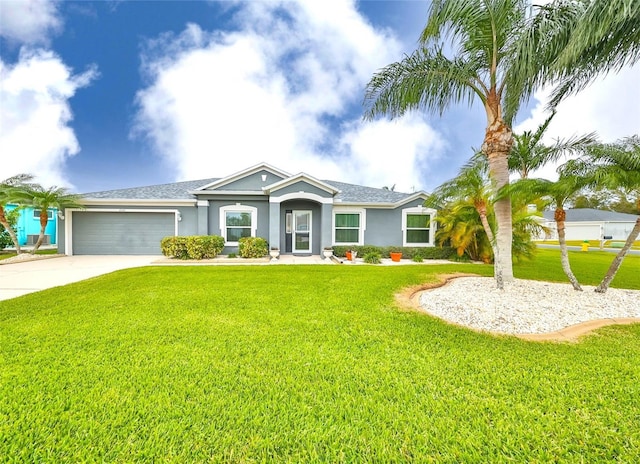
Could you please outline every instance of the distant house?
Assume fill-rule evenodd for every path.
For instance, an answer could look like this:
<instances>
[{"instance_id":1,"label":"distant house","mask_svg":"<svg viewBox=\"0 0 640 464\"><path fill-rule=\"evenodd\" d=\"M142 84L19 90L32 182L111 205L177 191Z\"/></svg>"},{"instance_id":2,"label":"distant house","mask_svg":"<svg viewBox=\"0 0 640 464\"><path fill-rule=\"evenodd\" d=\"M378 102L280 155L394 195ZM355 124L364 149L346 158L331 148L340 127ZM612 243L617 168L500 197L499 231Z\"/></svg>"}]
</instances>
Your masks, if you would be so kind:
<instances>
[{"instance_id":1,"label":"distant house","mask_svg":"<svg viewBox=\"0 0 640 464\"><path fill-rule=\"evenodd\" d=\"M435 210L422 206L427 196L425 192L404 193L327 180L320 180L305 173L293 174L263 163L225 177L83 194L84 209L66 209L60 223L59 252L69 254L161 254L160 241L164 236L219 235L226 241L223 253L238 252L238 238L249 236L263 237L283 254L317 255L326 247L337 245L364 245L429 247L435 244Z\"/></svg>"},{"instance_id":2,"label":"distant house","mask_svg":"<svg viewBox=\"0 0 640 464\"><path fill-rule=\"evenodd\" d=\"M20 212L20 216L16 225L18 241L21 246L28 245L34 245L39 237L40 231L40 210L29 207L23 207ZM57 244L57 209L51 207L48 211L48 223L45 229L45 237L42 245L52 245ZM16 209L19 205L9 204L5 206L5 211L10 211Z\"/></svg>"},{"instance_id":3,"label":"distant house","mask_svg":"<svg viewBox=\"0 0 640 464\"><path fill-rule=\"evenodd\" d=\"M626 240L638 219L637 215L601 210L586 208L570 209L566 210L566 240ZM550 234L544 238L552 240L557 240L557 233L556 224L554 220L554 211L545 211L543 214L543 224L551 230Z\"/></svg>"}]
</instances>

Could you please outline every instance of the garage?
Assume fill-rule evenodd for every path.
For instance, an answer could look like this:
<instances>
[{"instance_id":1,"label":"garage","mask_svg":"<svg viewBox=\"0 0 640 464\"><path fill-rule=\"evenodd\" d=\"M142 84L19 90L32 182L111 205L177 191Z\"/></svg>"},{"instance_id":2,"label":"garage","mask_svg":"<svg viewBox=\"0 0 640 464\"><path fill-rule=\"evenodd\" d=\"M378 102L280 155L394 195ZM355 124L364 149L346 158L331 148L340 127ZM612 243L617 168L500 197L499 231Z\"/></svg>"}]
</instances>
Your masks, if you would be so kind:
<instances>
[{"instance_id":1,"label":"garage","mask_svg":"<svg viewBox=\"0 0 640 464\"><path fill-rule=\"evenodd\" d=\"M160 240L165 237L175 235L175 212L104 212L74 211L72 218L72 235L71 239L73 255L161 255Z\"/></svg>"}]
</instances>

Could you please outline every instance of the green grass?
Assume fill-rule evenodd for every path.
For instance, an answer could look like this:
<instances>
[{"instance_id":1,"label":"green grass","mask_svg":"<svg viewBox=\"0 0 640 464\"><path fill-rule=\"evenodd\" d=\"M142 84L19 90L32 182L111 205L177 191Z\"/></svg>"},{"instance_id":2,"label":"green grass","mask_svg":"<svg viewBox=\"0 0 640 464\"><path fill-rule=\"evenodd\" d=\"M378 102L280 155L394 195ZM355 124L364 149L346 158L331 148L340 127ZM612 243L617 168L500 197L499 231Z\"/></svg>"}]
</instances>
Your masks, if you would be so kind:
<instances>
[{"instance_id":1,"label":"green grass","mask_svg":"<svg viewBox=\"0 0 640 464\"><path fill-rule=\"evenodd\" d=\"M585 240L567 240L566 242L567 246L582 246ZM624 244L626 240L606 240L603 244L604 247L611 247L612 243L620 243ZM559 245L558 240L543 240L536 243L547 245ZM600 246L600 240L589 240L590 249L596 248L597 250ZM631 249L636 250L640 249L640 241L637 240L633 242Z\"/></svg>"},{"instance_id":2,"label":"green grass","mask_svg":"<svg viewBox=\"0 0 640 464\"><path fill-rule=\"evenodd\" d=\"M640 458L640 325L608 327L576 344L531 343L510 337L494 337L447 325L425 314L397 310L392 294L405 286L433 280L434 274L462 271L491 275L491 267L478 265L415 266L356 266L151 267L126 270L0 303L0 455L4 462L514 462L634 462ZM636 282L639 257L628 257L614 283ZM552 264L555 250L543 250L538 261L552 281L558 276ZM586 271L598 257L592 253L575 256L576 267ZM532 263L516 266L519 277L541 277Z\"/></svg>"},{"instance_id":3,"label":"green grass","mask_svg":"<svg viewBox=\"0 0 640 464\"><path fill-rule=\"evenodd\" d=\"M16 254L14 251L0 250L0 260L7 259L16 256ZM57 254L58 253L57 249L42 249L44 250L40 250L36 251L36 254L41 255Z\"/></svg>"}]
</instances>

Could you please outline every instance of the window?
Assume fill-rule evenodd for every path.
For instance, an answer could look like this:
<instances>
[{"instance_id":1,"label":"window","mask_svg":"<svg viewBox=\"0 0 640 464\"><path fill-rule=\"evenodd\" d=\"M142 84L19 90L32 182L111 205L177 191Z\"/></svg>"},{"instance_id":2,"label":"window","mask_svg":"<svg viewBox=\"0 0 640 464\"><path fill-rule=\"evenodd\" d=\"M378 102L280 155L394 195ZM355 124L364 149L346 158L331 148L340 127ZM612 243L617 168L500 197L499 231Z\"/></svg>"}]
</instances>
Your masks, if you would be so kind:
<instances>
[{"instance_id":1,"label":"window","mask_svg":"<svg viewBox=\"0 0 640 464\"><path fill-rule=\"evenodd\" d=\"M226 237L227 241L236 242L242 237L250 237L252 229L251 218L251 214L247 212L226 211Z\"/></svg>"},{"instance_id":2,"label":"window","mask_svg":"<svg viewBox=\"0 0 640 464\"><path fill-rule=\"evenodd\" d=\"M361 245L364 241L364 231L365 215L364 211L340 211L334 213L334 244L356 244Z\"/></svg>"},{"instance_id":3,"label":"window","mask_svg":"<svg viewBox=\"0 0 640 464\"><path fill-rule=\"evenodd\" d=\"M220 213L221 235L225 238L225 242L229 245L236 245L241 237L250 237L255 236L255 232L257 227L257 208L243 205L235 205L233 206L225 206L220 209Z\"/></svg>"},{"instance_id":4,"label":"window","mask_svg":"<svg viewBox=\"0 0 640 464\"><path fill-rule=\"evenodd\" d=\"M431 229L432 217L436 211L422 207L417 207L413 208L408 208L403 210L403 246L433 246L433 238Z\"/></svg>"},{"instance_id":5,"label":"window","mask_svg":"<svg viewBox=\"0 0 640 464\"><path fill-rule=\"evenodd\" d=\"M39 209L34 209L33 212L33 218L39 220L40 218L41 210ZM50 209L48 209L47 212L47 216L48 220L53 220L54 218L54 211Z\"/></svg>"}]
</instances>

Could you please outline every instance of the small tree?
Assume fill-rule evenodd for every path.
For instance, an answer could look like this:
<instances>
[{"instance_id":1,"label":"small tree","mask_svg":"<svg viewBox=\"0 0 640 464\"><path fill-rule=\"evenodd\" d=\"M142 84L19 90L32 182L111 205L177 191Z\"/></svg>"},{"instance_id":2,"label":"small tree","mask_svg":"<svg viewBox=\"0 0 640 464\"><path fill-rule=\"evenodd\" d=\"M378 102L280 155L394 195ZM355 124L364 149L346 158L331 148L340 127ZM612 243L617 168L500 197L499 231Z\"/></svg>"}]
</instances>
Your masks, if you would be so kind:
<instances>
[{"instance_id":1,"label":"small tree","mask_svg":"<svg viewBox=\"0 0 640 464\"><path fill-rule=\"evenodd\" d=\"M592 187L617 188L621 187L636 191L637 194L640 190L640 139L637 135L613 144L602 144L591 147L587 154L579 159L568 162L562 168L566 173L579 178L585 183ZM614 259L605 276L595 291L601 293L605 293L613 279L629 249L640 234L640 218L638 218L623 247Z\"/></svg>"},{"instance_id":2,"label":"small tree","mask_svg":"<svg viewBox=\"0 0 640 464\"><path fill-rule=\"evenodd\" d=\"M0 182L0 223L8 234L16 249L17 254L21 253L20 245L16 234L10 224L5 211L5 206L12 202L21 203L29 198L28 190L30 185L26 184L34 178L29 174L20 174L4 180Z\"/></svg>"},{"instance_id":3,"label":"small tree","mask_svg":"<svg viewBox=\"0 0 640 464\"><path fill-rule=\"evenodd\" d=\"M35 208L40 210L40 223L41 227L39 237L32 252L35 253L39 248L44 240L45 230L48 223L48 208L56 208L63 211L66 208L84 208L80 202L81 196L68 193L66 189L57 187L44 188L40 185L34 184L27 191L29 204Z\"/></svg>"},{"instance_id":4,"label":"small tree","mask_svg":"<svg viewBox=\"0 0 640 464\"><path fill-rule=\"evenodd\" d=\"M20 208L16 208L9 211L5 211L5 218L14 234L17 233L15 229L20 213ZM10 232L0 223L0 250L4 249L9 246L13 244L13 241Z\"/></svg>"}]
</instances>

